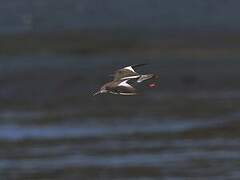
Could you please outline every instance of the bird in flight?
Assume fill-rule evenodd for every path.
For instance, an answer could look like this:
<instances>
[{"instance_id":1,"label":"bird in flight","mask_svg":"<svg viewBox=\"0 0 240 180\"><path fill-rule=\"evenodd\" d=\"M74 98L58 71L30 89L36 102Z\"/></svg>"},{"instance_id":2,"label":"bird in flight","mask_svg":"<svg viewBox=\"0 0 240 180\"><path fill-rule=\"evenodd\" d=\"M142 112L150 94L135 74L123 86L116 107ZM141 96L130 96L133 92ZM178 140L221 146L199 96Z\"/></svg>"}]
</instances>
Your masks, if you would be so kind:
<instances>
[{"instance_id":1,"label":"bird in flight","mask_svg":"<svg viewBox=\"0 0 240 180\"><path fill-rule=\"evenodd\" d=\"M156 74L141 74L137 73L134 69L135 68L146 65L147 64L137 64L135 65L127 66L123 68L116 70L114 74L113 75L113 81L107 83L103 85L100 89L100 90L93 94L94 96L99 94L106 93L121 95L136 95L137 93L137 91L135 87L133 87L133 83L140 83L147 80L159 78L158 77ZM152 83L148 86L151 87L155 87L155 85L156 84ZM129 82L131 81L132 83Z\"/></svg>"}]
</instances>

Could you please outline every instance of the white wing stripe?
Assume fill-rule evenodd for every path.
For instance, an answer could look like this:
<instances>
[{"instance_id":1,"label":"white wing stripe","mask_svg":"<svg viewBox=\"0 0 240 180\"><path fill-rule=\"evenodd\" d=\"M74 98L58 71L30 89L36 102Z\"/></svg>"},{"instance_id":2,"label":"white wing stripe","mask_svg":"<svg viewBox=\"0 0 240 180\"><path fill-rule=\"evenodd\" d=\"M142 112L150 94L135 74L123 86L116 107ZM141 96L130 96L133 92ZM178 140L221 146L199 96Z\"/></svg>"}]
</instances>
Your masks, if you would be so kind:
<instances>
[{"instance_id":1,"label":"white wing stripe","mask_svg":"<svg viewBox=\"0 0 240 180\"><path fill-rule=\"evenodd\" d=\"M117 85L120 86L128 87L132 88L132 86L126 82L129 80L126 80L122 82Z\"/></svg>"},{"instance_id":2,"label":"white wing stripe","mask_svg":"<svg viewBox=\"0 0 240 180\"><path fill-rule=\"evenodd\" d=\"M122 69L126 69L131 71L134 72L135 72L133 68L130 66L128 66Z\"/></svg>"}]
</instances>

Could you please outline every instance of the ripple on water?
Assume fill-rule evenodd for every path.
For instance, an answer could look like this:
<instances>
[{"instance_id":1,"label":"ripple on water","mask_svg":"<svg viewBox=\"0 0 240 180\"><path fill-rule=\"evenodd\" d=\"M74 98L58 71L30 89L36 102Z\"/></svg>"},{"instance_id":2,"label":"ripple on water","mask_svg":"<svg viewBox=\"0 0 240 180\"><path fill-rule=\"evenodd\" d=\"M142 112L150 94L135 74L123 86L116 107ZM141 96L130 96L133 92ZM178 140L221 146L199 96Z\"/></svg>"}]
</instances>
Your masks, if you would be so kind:
<instances>
[{"instance_id":1,"label":"ripple on water","mask_svg":"<svg viewBox=\"0 0 240 180\"><path fill-rule=\"evenodd\" d=\"M109 172L109 177L129 177L142 175L141 177L195 177L231 177L238 177L237 168L239 164L240 156L240 145L239 137L232 138L222 137L200 137L171 136L174 135L197 130L222 127L229 123L234 123L238 120L221 117L223 118L197 119L160 119L156 118L140 119L133 119L127 122L119 119L111 121L82 122L83 123L71 124L62 123L41 126L37 125L22 125L6 124L0 127L0 139L2 146L0 153L0 168L7 173L14 171L17 175L38 173L42 174L47 173L53 174L58 171L59 175L66 176L71 172L80 173L79 177L83 174L87 173L86 169L90 170L88 175L102 171Z\"/></svg>"},{"instance_id":2,"label":"ripple on water","mask_svg":"<svg viewBox=\"0 0 240 180\"><path fill-rule=\"evenodd\" d=\"M137 133L177 133L187 131L192 129L205 128L217 126L222 123L230 121L226 119L221 119L217 118L209 121L205 120L195 119L191 120L171 119L164 120L166 119L159 120L157 119L137 120L137 119L128 123L124 122L116 123L104 123L86 124L88 123L70 125L72 124L59 124L45 126L23 125L4 125L0 126L0 140L12 140L37 139L60 139L64 138L87 137L96 137L116 135L125 135Z\"/></svg>"}]
</instances>

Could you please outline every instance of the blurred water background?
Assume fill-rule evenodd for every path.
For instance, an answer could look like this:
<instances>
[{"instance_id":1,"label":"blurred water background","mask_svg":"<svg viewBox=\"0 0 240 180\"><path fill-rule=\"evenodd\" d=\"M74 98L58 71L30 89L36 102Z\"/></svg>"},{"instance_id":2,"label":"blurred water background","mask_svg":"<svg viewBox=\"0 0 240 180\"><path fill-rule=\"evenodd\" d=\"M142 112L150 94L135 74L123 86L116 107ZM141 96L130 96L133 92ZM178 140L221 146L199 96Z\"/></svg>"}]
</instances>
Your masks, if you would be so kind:
<instances>
[{"instance_id":1,"label":"blurred water background","mask_svg":"<svg viewBox=\"0 0 240 180\"><path fill-rule=\"evenodd\" d=\"M20 0L0 0L0 7L0 179L32 180L101 179L124 179L129 180L162 179L166 180L205 179L240 179L240 60L240 46L239 1L213 0L194 1L190 0L171 0L167 1L145 0L132 1L82 0L44 0L40 1ZM141 72L153 72L161 75L157 88L145 89L141 96L123 97L108 95L93 97L92 95L103 83L112 80L108 75L118 68L134 63L149 63L149 65L141 68Z\"/></svg>"}]
</instances>

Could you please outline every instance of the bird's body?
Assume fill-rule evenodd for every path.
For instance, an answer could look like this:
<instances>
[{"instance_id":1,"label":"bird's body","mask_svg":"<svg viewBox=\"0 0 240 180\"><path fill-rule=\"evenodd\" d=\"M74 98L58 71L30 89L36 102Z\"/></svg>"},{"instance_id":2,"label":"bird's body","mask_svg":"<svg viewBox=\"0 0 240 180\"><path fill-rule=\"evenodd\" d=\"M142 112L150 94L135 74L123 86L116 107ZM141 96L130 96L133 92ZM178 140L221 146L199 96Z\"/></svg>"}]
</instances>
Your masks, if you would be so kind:
<instances>
[{"instance_id":1,"label":"bird's body","mask_svg":"<svg viewBox=\"0 0 240 180\"><path fill-rule=\"evenodd\" d=\"M96 95L102 93L108 93L122 95L136 95L137 93L135 88L127 82L129 80L119 80L117 81L112 81L105 84L101 87L100 91L98 91L98 92L93 95Z\"/></svg>"},{"instance_id":2,"label":"bird's body","mask_svg":"<svg viewBox=\"0 0 240 180\"><path fill-rule=\"evenodd\" d=\"M116 71L115 70L113 81L107 83L102 86L99 91L94 94L95 95L103 93L108 93L122 95L135 95L137 94L137 90L127 81L133 80L138 83L140 83L146 80L152 79L158 77L154 74L146 74L142 75L138 73L133 68L145 65L147 64L136 64L138 65L127 66Z\"/></svg>"}]
</instances>

